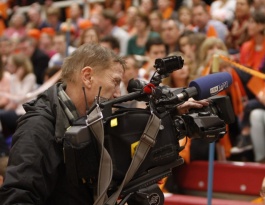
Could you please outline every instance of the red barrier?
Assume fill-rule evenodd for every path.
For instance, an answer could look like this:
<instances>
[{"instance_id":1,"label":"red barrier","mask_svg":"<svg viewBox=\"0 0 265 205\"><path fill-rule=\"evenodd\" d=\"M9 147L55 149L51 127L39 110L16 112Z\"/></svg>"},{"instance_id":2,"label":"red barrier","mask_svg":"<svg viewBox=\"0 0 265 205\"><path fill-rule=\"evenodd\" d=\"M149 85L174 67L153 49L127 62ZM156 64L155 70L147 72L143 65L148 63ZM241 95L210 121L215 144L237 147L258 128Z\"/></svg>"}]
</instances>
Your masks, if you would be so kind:
<instances>
[{"instance_id":1,"label":"red barrier","mask_svg":"<svg viewBox=\"0 0 265 205\"><path fill-rule=\"evenodd\" d=\"M250 162L220 162L216 161L214 164L213 189L213 192L218 192L236 194L250 195L258 197L262 182L265 175L265 164L262 164ZM182 189L191 190L203 191L207 191L208 167L208 161L195 161L187 165L182 165L177 168L175 174L174 174L177 185Z\"/></svg>"}]
</instances>

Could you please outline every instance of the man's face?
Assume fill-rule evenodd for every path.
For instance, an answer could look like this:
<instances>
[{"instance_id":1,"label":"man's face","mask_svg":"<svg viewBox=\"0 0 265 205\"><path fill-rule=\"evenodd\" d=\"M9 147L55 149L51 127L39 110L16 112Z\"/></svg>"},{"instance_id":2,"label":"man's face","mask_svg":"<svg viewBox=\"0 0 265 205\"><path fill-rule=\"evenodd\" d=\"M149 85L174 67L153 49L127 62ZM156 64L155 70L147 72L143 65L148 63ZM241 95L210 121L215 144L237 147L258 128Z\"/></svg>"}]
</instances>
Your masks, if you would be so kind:
<instances>
[{"instance_id":1,"label":"man's face","mask_svg":"<svg viewBox=\"0 0 265 205\"><path fill-rule=\"evenodd\" d=\"M29 44L31 43L27 41L23 42L22 42L19 47L21 52L30 58L32 56L35 49L33 45Z\"/></svg>"},{"instance_id":2,"label":"man's face","mask_svg":"<svg viewBox=\"0 0 265 205\"><path fill-rule=\"evenodd\" d=\"M209 19L209 14L204 10L202 6L195 6L193 9L192 13L193 15L193 21L194 25L200 27L198 28L203 29L206 25Z\"/></svg>"},{"instance_id":3,"label":"man's face","mask_svg":"<svg viewBox=\"0 0 265 205\"><path fill-rule=\"evenodd\" d=\"M170 21L163 22L162 25L162 33L161 33L163 41L168 45L177 43L177 42L179 35L179 29L178 29L176 24L175 24L174 20L168 20Z\"/></svg>"},{"instance_id":4,"label":"man's face","mask_svg":"<svg viewBox=\"0 0 265 205\"><path fill-rule=\"evenodd\" d=\"M100 94L100 96L106 99L112 99L120 96L121 94L120 88L120 84L122 80L124 72L123 67L118 63L113 63L110 68L103 71L98 71L100 72L94 73L92 71L91 80L91 87L88 94L88 100L93 103L95 98L91 99L91 96L95 97L98 95L99 89L101 86L102 88Z\"/></svg>"},{"instance_id":5,"label":"man's face","mask_svg":"<svg viewBox=\"0 0 265 205\"><path fill-rule=\"evenodd\" d=\"M40 15L36 9L30 9L28 12L28 16L31 22L33 22L37 23L39 20L40 19Z\"/></svg>"},{"instance_id":6,"label":"man's face","mask_svg":"<svg viewBox=\"0 0 265 205\"><path fill-rule=\"evenodd\" d=\"M53 44L54 42L54 48L56 51L57 52L63 55L64 53L65 55L66 50L66 46L65 37L61 35L57 36L55 36L54 39Z\"/></svg>"},{"instance_id":7,"label":"man's face","mask_svg":"<svg viewBox=\"0 0 265 205\"><path fill-rule=\"evenodd\" d=\"M174 71L172 73L173 82L174 81L176 82L180 80L187 79L189 76L189 68L187 64L184 64L182 68Z\"/></svg>"},{"instance_id":8,"label":"man's face","mask_svg":"<svg viewBox=\"0 0 265 205\"><path fill-rule=\"evenodd\" d=\"M161 11L165 11L170 5L170 1L168 0L158 0L157 5L159 10Z\"/></svg>"},{"instance_id":9,"label":"man's face","mask_svg":"<svg viewBox=\"0 0 265 205\"><path fill-rule=\"evenodd\" d=\"M0 44L0 54L3 55L9 55L11 52L13 48L13 46L11 42L7 41L1 41Z\"/></svg>"},{"instance_id":10,"label":"man's face","mask_svg":"<svg viewBox=\"0 0 265 205\"><path fill-rule=\"evenodd\" d=\"M180 51L184 53L186 55L187 55L191 52L195 52L192 50L192 47L188 40L188 37L186 36L182 37L179 39L179 47Z\"/></svg>"},{"instance_id":11,"label":"man's face","mask_svg":"<svg viewBox=\"0 0 265 205\"><path fill-rule=\"evenodd\" d=\"M110 22L109 24L110 20L105 18L104 16L100 15L98 15L98 24L97 25L101 33L102 31L104 33L105 28L109 26Z\"/></svg>"},{"instance_id":12,"label":"man's face","mask_svg":"<svg viewBox=\"0 0 265 205\"><path fill-rule=\"evenodd\" d=\"M243 16L249 15L250 11L250 7L247 1L248 0L238 0L236 1L236 5L235 12L236 16L240 18L241 17L245 17Z\"/></svg>"},{"instance_id":13,"label":"man's face","mask_svg":"<svg viewBox=\"0 0 265 205\"><path fill-rule=\"evenodd\" d=\"M98 35L94 29L90 29L86 31L84 35L84 43L98 43L99 39Z\"/></svg>"},{"instance_id":14,"label":"man's face","mask_svg":"<svg viewBox=\"0 0 265 205\"><path fill-rule=\"evenodd\" d=\"M154 45L152 46L151 46L150 50L147 54L149 58L153 60L155 63L155 59L159 58L163 58L166 57L166 50L165 45Z\"/></svg>"}]
</instances>

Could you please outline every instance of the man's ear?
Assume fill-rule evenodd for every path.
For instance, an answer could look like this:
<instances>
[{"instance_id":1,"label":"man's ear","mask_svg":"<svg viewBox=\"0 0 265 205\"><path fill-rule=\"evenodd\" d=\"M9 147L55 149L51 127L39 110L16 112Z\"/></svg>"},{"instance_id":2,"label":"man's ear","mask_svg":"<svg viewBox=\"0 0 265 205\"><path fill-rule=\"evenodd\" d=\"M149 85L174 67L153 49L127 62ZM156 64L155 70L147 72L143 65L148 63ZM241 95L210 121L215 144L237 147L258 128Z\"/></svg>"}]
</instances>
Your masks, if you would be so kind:
<instances>
[{"instance_id":1,"label":"man's ear","mask_svg":"<svg viewBox=\"0 0 265 205\"><path fill-rule=\"evenodd\" d=\"M84 67L81 71L81 78L83 82L83 83L86 87L90 87L92 82L92 78L93 70L91 67L87 66L88 67Z\"/></svg>"}]
</instances>

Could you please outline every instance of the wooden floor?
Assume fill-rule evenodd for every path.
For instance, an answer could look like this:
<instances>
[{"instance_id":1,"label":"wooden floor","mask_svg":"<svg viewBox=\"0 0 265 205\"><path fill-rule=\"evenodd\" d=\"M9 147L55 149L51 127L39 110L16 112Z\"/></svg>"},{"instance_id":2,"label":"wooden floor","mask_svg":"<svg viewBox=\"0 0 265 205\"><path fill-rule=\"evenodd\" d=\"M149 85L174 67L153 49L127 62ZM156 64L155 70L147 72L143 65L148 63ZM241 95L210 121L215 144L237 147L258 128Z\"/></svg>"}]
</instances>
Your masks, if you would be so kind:
<instances>
[{"instance_id":1,"label":"wooden floor","mask_svg":"<svg viewBox=\"0 0 265 205\"><path fill-rule=\"evenodd\" d=\"M246 201L229 199L222 199L212 198L209 203L208 199L205 197L194 196L188 195L183 195L175 194L169 195L171 194L166 194L165 197L165 201L164 205L207 205L208 203L214 205L252 205L254 204L250 201Z\"/></svg>"}]
</instances>

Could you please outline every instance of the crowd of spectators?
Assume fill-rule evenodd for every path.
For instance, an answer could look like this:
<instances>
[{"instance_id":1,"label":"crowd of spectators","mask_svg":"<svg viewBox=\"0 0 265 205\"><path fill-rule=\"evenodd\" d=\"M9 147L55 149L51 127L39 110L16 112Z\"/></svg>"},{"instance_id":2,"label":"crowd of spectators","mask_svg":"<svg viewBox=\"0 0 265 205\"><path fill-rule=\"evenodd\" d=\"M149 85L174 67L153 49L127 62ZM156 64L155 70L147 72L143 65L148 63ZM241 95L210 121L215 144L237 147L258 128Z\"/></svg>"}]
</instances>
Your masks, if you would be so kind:
<instances>
[{"instance_id":1,"label":"crowd of spectators","mask_svg":"<svg viewBox=\"0 0 265 205\"><path fill-rule=\"evenodd\" d=\"M53 0L33 1L7 1L0 2L0 109L1 131L0 142L2 147L4 141L9 147L17 118L23 114L21 97L44 85L52 75L59 71L64 58L84 43L98 43L113 50L128 61L128 70L122 85L122 94L126 94L126 87L128 83L129 77L140 78L149 81L155 71L154 65L155 59L173 55L182 56L185 61L183 69L172 73L163 83L172 87L186 87L191 80L212 73L212 61L214 54L222 55L250 69L263 73L265 68L265 0L217 0L213 1L191 0L174 1L170 0L112 0L95 2L91 3L87 1L80 2L72 1L69 7L55 7ZM237 67L224 61L220 61L219 72L226 71L232 74L233 84L224 94L230 96L237 121L228 126L228 132L219 142L223 147L226 159L230 159L232 155L243 153L248 150L253 150L254 158L248 160L259 162L265 162L265 122L264 118L265 98L264 91L265 85L259 85L261 92L253 92L249 87L250 81L256 83L264 81L252 81L253 76ZM198 141L192 139L187 145L187 149L195 149L185 158L187 162L194 159L207 159L207 148ZM7 149L2 148L0 156L8 155ZM27 11L21 11L21 6L28 6ZM87 3L90 7L84 7ZM84 13L90 14L86 17ZM85 8L90 10L85 12Z\"/></svg>"}]
</instances>

